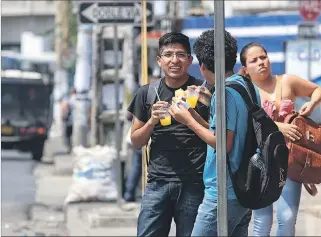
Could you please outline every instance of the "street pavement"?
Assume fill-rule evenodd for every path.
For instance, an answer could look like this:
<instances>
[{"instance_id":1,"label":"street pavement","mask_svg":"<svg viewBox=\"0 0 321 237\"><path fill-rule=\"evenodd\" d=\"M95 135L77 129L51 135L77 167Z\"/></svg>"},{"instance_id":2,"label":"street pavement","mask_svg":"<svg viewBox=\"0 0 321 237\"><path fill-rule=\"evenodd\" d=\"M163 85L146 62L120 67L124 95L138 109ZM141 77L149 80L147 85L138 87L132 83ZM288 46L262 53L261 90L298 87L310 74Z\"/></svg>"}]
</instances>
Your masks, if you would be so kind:
<instances>
[{"instance_id":1,"label":"street pavement","mask_svg":"<svg viewBox=\"0 0 321 237\"><path fill-rule=\"evenodd\" d=\"M34 196L36 188L32 171L35 165L36 165L28 154L23 154L13 151L2 151L1 154L1 210L1 223L2 235L8 236L11 235L19 229L19 224L20 224L28 219L28 212L30 205L34 203Z\"/></svg>"},{"instance_id":2,"label":"street pavement","mask_svg":"<svg viewBox=\"0 0 321 237\"><path fill-rule=\"evenodd\" d=\"M42 163L34 162L29 153L24 153L11 150L2 150L1 153L1 225L1 236L44 236L48 235L59 236L67 236L67 231L64 222L64 215L62 210L55 206L51 206L41 200L39 202L36 200L38 187L37 182L37 175L34 175L34 171L40 166L42 166L42 174L47 178L50 169L53 165L52 158L56 154L64 151L59 143L61 139L49 139L46 144ZM51 200L46 196L45 199Z\"/></svg>"}]
</instances>

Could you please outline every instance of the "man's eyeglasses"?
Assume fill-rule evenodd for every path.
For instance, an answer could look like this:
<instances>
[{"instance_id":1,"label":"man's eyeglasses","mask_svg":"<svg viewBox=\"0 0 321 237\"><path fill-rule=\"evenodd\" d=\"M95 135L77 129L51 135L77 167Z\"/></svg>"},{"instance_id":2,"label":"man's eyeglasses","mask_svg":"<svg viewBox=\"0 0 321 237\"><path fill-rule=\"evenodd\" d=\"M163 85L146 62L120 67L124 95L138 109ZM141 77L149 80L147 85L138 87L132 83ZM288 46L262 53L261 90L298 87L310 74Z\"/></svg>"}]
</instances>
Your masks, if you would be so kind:
<instances>
[{"instance_id":1,"label":"man's eyeglasses","mask_svg":"<svg viewBox=\"0 0 321 237\"><path fill-rule=\"evenodd\" d=\"M166 52L160 55L160 56L164 58L165 59L173 59L174 55L179 59L181 60L185 60L189 58L187 57L191 56L187 53L185 52Z\"/></svg>"}]
</instances>

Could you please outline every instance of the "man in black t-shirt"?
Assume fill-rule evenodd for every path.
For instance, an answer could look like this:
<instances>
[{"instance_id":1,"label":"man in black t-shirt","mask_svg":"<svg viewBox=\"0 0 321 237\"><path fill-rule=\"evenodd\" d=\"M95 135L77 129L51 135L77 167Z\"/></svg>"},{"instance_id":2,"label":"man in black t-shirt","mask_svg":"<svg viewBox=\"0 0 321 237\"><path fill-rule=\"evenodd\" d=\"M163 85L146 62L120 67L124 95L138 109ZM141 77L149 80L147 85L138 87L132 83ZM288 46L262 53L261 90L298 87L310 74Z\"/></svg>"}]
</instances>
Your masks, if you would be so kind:
<instances>
[{"instance_id":1,"label":"man in black t-shirt","mask_svg":"<svg viewBox=\"0 0 321 237\"><path fill-rule=\"evenodd\" d=\"M139 149L148 143L151 138L150 151L150 162L148 168L148 180L143 198L142 197L140 216L139 214L137 231L138 236L168 236L173 217L176 224L176 236L190 236L194 223L198 208L203 199L204 191L204 187L202 179L207 146L195 133L186 126L178 122L171 118L171 125L167 126L163 126L159 123L161 112L161 108L171 103L172 99L175 95L175 91L180 88L186 90L188 86L195 85L199 85L203 82L195 79L186 72L192 62L191 49L188 37L180 33L167 33L159 39L159 56L157 56L157 63L163 69L165 77L161 79L158 91L160 100L150 106L147 102L147 96L149 85L145 85L140 88L134 97L128 109L133 115L131 138L133 146L137 149ZM198 119L208 120L208 107L198 102L195 111L199 114Z\"/></svg>"}]
</instances>

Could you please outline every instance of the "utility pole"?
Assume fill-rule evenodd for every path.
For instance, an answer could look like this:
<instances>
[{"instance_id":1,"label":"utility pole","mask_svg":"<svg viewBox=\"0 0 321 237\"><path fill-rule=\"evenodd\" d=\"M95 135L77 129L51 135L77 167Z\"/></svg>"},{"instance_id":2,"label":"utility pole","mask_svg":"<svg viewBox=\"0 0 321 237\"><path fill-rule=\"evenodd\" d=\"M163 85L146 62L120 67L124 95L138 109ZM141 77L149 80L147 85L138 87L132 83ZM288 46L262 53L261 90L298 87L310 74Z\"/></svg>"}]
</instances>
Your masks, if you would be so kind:
<instances>
[{"instance_id":1,"label":"utility pole","mask_svg":"<svg viewBox=\"0 0 321 237\"><path fill-rule=\"evenodd\" d=\"M55 16L55 50L57 58L56 65L54 80L54 112L53 110L55 124L58 126L58 129L61 129L62 123L61 119L60 106L60 101L63 95L67 92L68 88L68 83L67 70L63 67L62 58L63 53L68 47L69 32L68 17L68 11L69 5L68 1L55 1L55 11L56 9Z\"/></svg>"},{"instance_id":2,"label":"utility pole","mask_svg":"<svg viewBox=\"0 0 321 237\"><path fill-rule=\"evenodd\" d=\"M171 29L173 32L178 32L179 30L178 23L179 13L179 9L178 2L177 0L173 0L171 3L173 4L173 10L172 14L173 14L172 16Z\"/></svg>"},{"instance_id":3,"label":"utility pole","mask_svg":"<svg viewBox=\"0 0 321 237\"><path fill-rule=\"evenodd\" d=\"M73 112L74 112L73 123L73 134L72 136L73 146L79 146L88 147L89 117L90 100L89 95L91 80L92 73L91 69L92 65L92 27L83 24L78 26L77 43L77 53L76 68L74 82L74 86L76 90L77 94Z\"/></svg>"},{"instance_id":4,"label":"utility pole","mask_svg":"<svg viewBox=\"0 0 321 237\"><path fill-rule=\"evenodd\" d=\"M100 27L99 26L95 26L93 27L92 38L92 80L91 87L92 91L91 116L91 127L90 132L91 136L90 138L91 142L91 146L95 146L99 143L98 134L98 128L97 119L99 103L98 99L99 95L99 89L98 87L100 74L101 64L101 59L100 54L102 45L101 44L101 38L102 36L101 31L102 31Z\"/></svg>"}]
</instances>

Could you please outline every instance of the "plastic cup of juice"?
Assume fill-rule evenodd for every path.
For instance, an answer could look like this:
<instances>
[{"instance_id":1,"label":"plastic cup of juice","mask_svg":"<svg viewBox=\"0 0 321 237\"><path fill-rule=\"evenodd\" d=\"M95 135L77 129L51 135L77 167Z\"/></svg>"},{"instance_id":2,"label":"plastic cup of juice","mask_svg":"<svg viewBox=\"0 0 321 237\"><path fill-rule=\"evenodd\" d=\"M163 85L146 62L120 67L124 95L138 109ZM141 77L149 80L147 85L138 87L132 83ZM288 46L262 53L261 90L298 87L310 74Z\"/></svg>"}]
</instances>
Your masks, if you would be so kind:
<instances>
[{"instance_id":1,"label":"plastic cup of juice","mask_svg":"<svg viewBox=\"0 0 321 237\"><path fill-rule=\"evenodd\" d=\"M170 106L170 105L167 106L159 108L165 112L163 113L162 113L160 121L160 123L162 126L166 126L171 125L171 116L168 111Z\"/></svg>"},{"instance_id":2,"label":"plastic cup of juice","mask_svg":"<svg viewBox=\"0 0 321 237\"><path fill-rule=\"evenodd\" d=\"M190 106L191 108L195 108L198 100L199 94L200 93L195 90L188 88L187 90L187 94L186 101Z\"/></svg>"}]
</instances>

